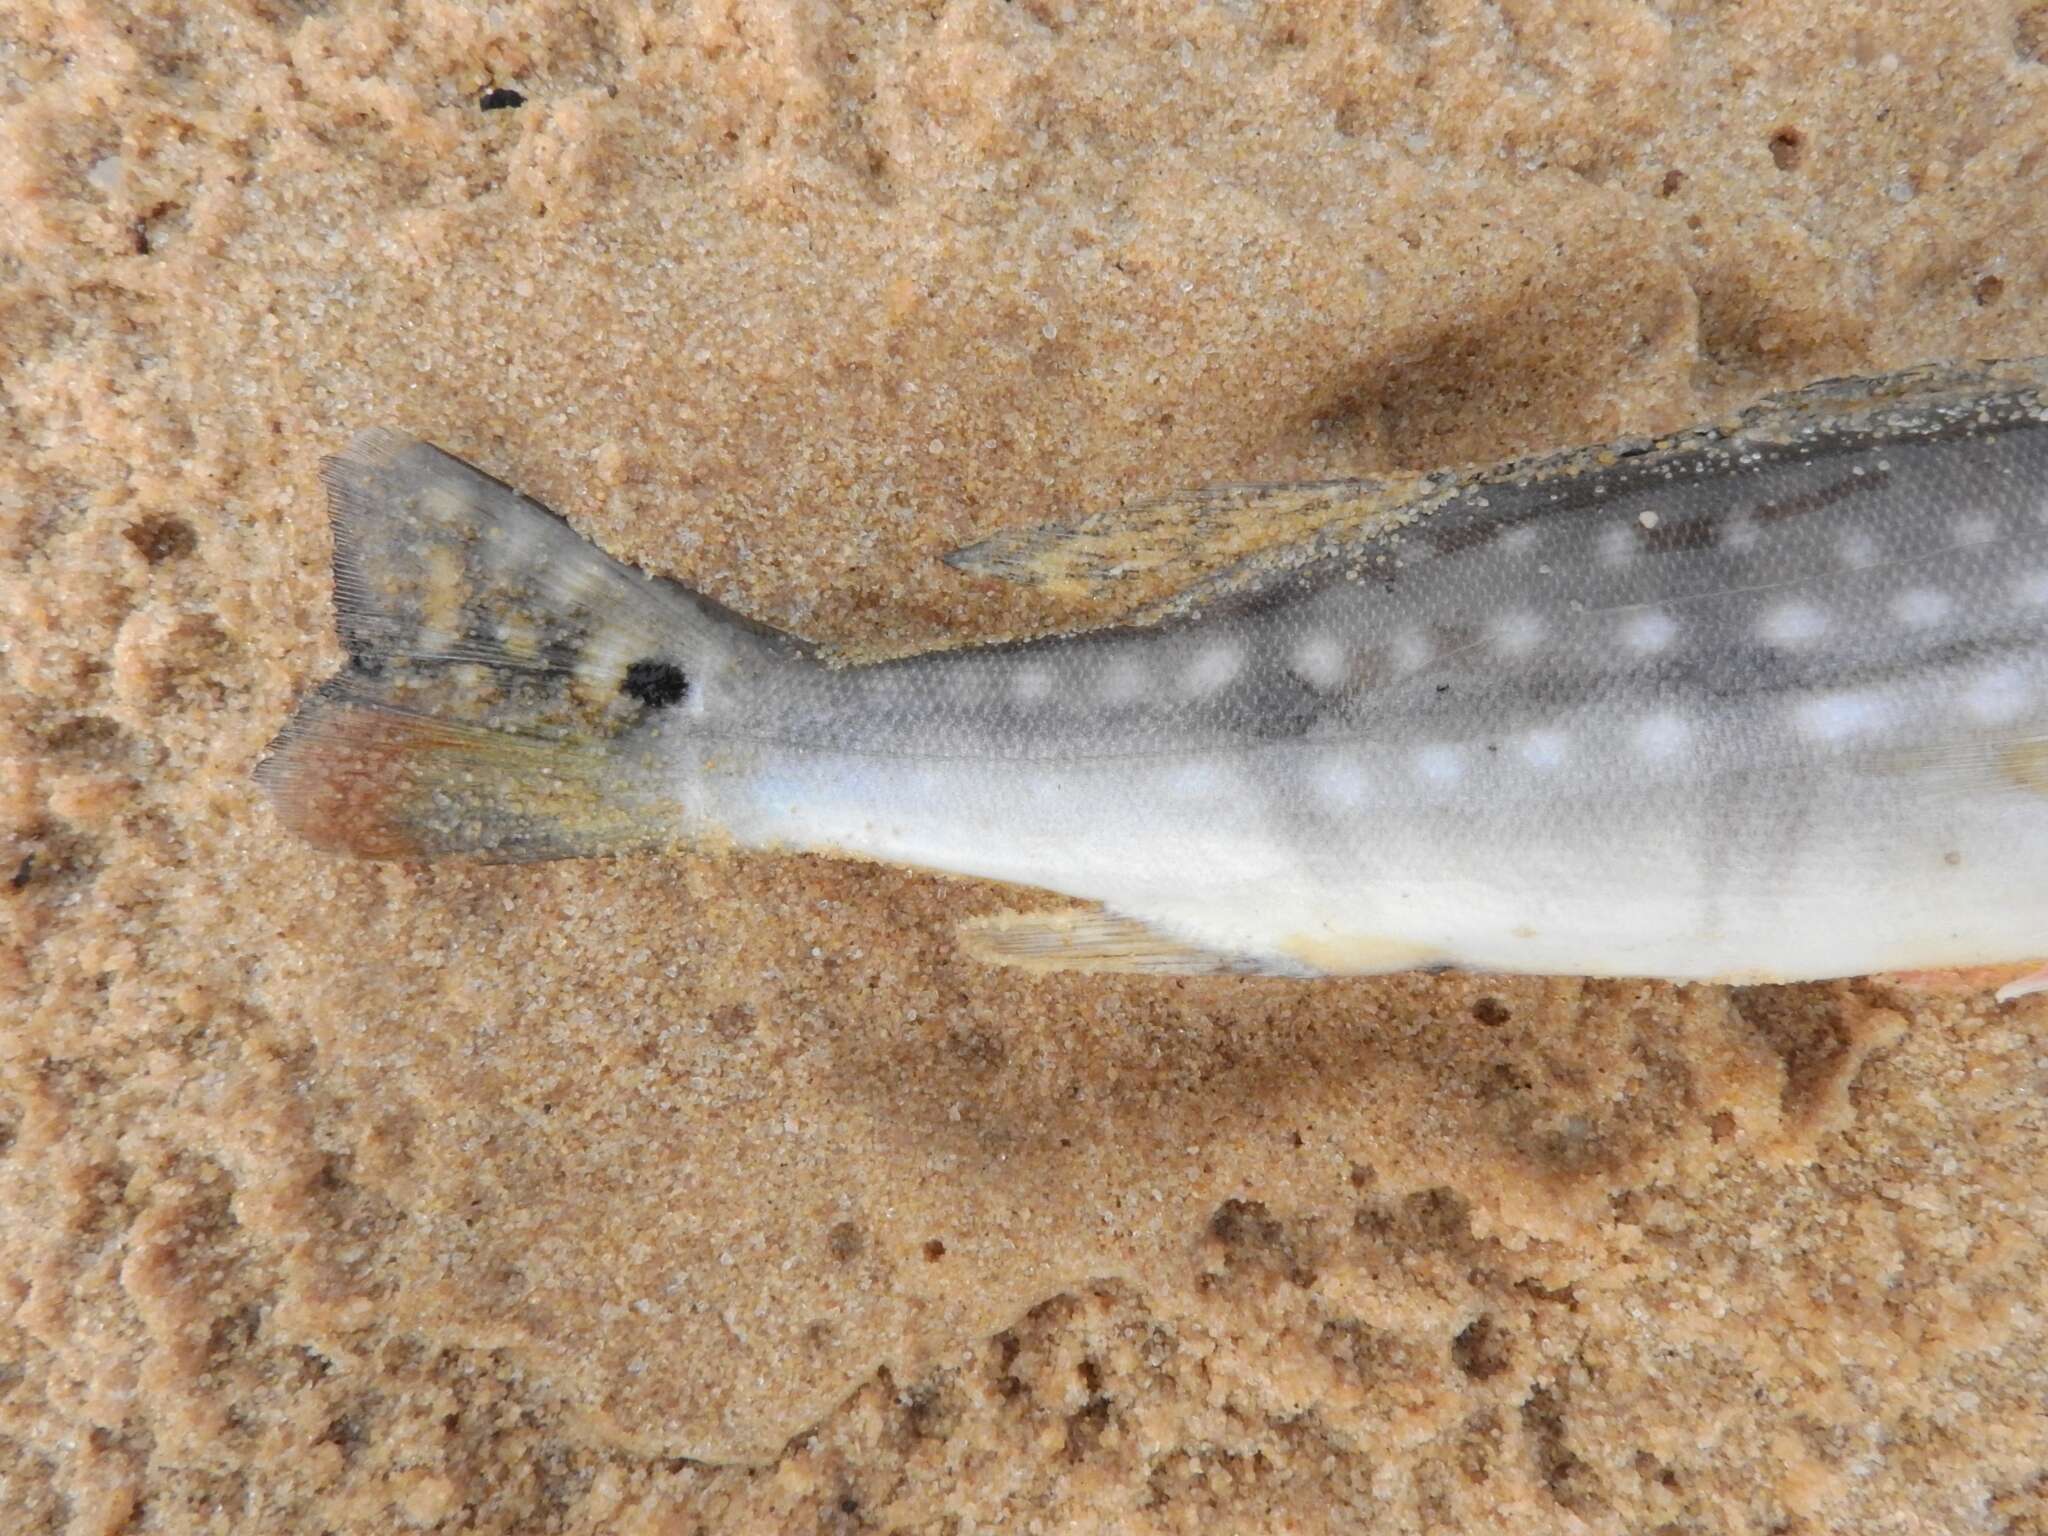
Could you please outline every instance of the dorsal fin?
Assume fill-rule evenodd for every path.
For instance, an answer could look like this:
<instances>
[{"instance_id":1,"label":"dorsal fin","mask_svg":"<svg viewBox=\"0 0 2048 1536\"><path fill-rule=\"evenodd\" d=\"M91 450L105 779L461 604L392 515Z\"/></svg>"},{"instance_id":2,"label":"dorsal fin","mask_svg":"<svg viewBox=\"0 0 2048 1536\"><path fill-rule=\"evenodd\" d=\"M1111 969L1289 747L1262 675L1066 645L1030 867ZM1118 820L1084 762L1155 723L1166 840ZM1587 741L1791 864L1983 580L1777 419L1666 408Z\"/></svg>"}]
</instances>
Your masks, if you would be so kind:
<instances>
[{"instance_id":1,"label":"dorsal fin","mask_svg":"<svg viewBox=\"0 0 2048 1536\"><path fill-rule=\"evenodd\" d=\"M1300 548L1326 535L1358 540L1399 525L1435 503L1431 492L1448 477L1407 475L1378 479L1343 479L1285 484L1223 484L1179 492L1065 521L1005 530L945 556L948 565L968 573L1045 589L1058 596L1100 598L1113 595L1154 601L1185 589L1204 578L1277 549Z\"/></svg>"}]
</instances>

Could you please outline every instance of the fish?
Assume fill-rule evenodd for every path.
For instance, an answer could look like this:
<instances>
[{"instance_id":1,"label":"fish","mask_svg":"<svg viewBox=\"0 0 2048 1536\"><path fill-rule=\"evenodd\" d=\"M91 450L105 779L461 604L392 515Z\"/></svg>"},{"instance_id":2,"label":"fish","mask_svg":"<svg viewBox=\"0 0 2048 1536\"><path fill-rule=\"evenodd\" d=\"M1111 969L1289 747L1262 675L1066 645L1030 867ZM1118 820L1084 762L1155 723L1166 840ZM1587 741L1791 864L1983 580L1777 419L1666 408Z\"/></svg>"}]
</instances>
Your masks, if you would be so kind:
<instances>
[{"instance_id":1,"label":"fish","mask_svg":"<svg viewBox=\"0 0 2048 1536\"><path fill-rule=\"evenodd\" d=\"M450 453L393 429L368 429L325 463L342 670L306 695L255 771L282 824L317 848L370 859L550 860L673 848L829 854L999 882L1067 898L965 920L957 942L976 961L1043 971L1307 978L1417 970L1749 983L2011 967L2030 972L2048 932L2048 358L1937 365L1813 384L1684 431L1428 475L1204 488L1066 523L1001 531L947 558L964 578L1113 594L1165 583L1167 594L1119 623L857 662L611 558L555 513Z\"/></svg>"}]
</instances>

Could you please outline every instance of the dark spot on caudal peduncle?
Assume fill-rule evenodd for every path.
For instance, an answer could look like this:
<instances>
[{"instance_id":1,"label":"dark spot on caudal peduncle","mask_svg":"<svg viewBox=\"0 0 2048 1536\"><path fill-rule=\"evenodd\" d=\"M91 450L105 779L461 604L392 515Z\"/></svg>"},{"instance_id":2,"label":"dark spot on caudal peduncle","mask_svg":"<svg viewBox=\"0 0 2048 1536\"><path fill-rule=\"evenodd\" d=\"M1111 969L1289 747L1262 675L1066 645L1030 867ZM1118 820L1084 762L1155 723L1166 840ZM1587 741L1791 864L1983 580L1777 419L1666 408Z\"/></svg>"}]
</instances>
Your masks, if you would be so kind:
<instances>
[{"instance_id":1,"label":"dark spot on caudal peduncle","mask_svg":"<svg viewBox=\"0 0 2048 1536\"><path fill-rule=\"evenodd\" d=\"M672 663L651 658L634 661L627 669L621 685L621 692L648 708L663 708L681 701L688 691L688 679L682 669Z\"/></svg>"}]
</instances>

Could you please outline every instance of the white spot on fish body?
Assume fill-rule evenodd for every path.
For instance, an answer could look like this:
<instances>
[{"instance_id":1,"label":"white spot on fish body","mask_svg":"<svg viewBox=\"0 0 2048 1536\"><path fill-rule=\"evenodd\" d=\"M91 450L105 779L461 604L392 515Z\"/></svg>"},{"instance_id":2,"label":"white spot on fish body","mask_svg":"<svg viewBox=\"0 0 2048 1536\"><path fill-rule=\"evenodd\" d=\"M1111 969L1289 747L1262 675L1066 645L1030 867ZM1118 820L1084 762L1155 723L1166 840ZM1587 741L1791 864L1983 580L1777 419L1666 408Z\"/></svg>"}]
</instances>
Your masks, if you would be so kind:
<instances>
[{"instance_id":1,"label":"white spot on fish body","mask_svg":"<svg viewBox=\"0 0 2048 1536\"><path fill-rule=\"evenodd\" d=\"M1638 514L1637 521L1644 530L1653 531L1660 525L1661 519L1660 514L1654 510L1646 510Z\"/></svg>"},{"instance_id":2,"label":"white spot on fish body","mask_svg":"<svg viewBox=\"0 0 2048 1536\"><path fill-rule=\"evenodd\" d=\"M1053 685L1053 676L1050 668L1042 665L1033 664L1020 667L1010 682L1013 694L1019 702L1033 704L1042 702L1050 696Z\"/></svg>"},{"instance_id":3,"label":"white spot on fish body","mask_svg":"<svg viewBox=\"0 0 2048 1536\"><path fill-rule=\"evenodd\" d=\"M1179 799L1191 801L1201 801L1213 799L1220 794L1225 784L1225 775L1212 763L1198 760L1181 763L1168 770L1165 781L1169 791Z\"/></svg>"},{"instance_id":4,"label":"white spot on fish body","mask_svg":"<svg viewBox=\"0 0 2048 1536\"><path fill-rule=\"evenodd\" d=\"M1815 639L1826 631L1827 618L1811 604L1795 600L1780 604L1766 612L1759 625L1759 632L1768 642L1783 646L1799 645Z\"/></svg>"},{"instance_id":5,"label":"white spot on fish body","mask_svg":"<svg viewBox=\"0 0 2048 1536\"><path fill-rule=\"evenodd\" d=\"M1859 693L1838 693L1807 700L1798 706L1796 713L1800 728L1807 734L1823 741L1839 741L1877 729L1885 723L1886 712L1882 704L1871 695Z\"/></svg>"},{"instance_id":6,"label":"white spot on fish body","mask_svg":"<svg viewBox=\"0 0 2048 1536\"><path fill-rule=\"evenodd\" d=\"M1522 739L1519 750L1522 758L1529 766L1543 770L1551 770L1563 764L1567 753L1566 739L1562 733L1551 729L1543 728L1528 732Z\"/></svg>"},{"instance_id":7,"label":"white spot on fish body","mask_svg":"<svg viewBox=\"0 0 2048 1536\"><path fill-rule=\"evenodd\" d=\"M1882 552L1876 540L1865 531L1853 530L1843 535L1838 545L1838 553L1843 564L1852 569L1864 569L1879 563Z\"/></svg>"},{"instance_id":8,"label":"white spot on fish body","mask_svg":"<svg viewBox=\"0 0 2048 1536\"><path fill-rule=\"evenodd\" d=\"M1624 635L1627 642L1636 651L1647 654L1655 654L1665 649L1676 635L1677 625L1667 614L1657 609L1647 609L1631 615L1624 627Z\"/></svg>"},{"instance_id":9,"label":"white spot on fish body","mask_svg":"<svg viewBox=\"0 0 2048 1536\"><path fill-rule=\"evenodd\" d=\"M1959 517L1953 525L1952 538L1958 547L1972 547L1992 543L1997 535L1997 524L1993 518L1983 512L1973 512Z\"/></svg>"},{"instance_id":10,"label":"white spot on fish body","mask_svg":"<svg viewBox=\"0 0 2048 1536\"><path fill-rule=\"evenodd\" d=\"M1668 759L1680 751L1686 744L1689 734L1687 724L1674 714L1658 713L1644 719L1635 726L1634 739L1638 750L1646 757L1658 760Z\"/></svg>"},{"instance_id":11,"label":"white spot on fish body","mask_svg":"<svg viewBox=\"0 0 2048 1536\"><path fill-rule=\"evenodd\" d=\"M1128 705L1136 702L1145 695L1147 684L1147 673L1145 668L1135 657L1123 656L1109 659L1097 688L1098 697L1111 705Z\"/></svg>"},{"instance_id":12,"label":"white spot on fish body","mask_svg":"<svg viewBox=\"0 0 2048 1536\"><path fill-rule=\"evenodd\" d=\"M1463 776L1464 766L1457 748L1448 745L1435 744L1419 749L1414 758L1417 773L1426 781L1437 784L1449 784L1457 782Z\"/></svg>"},{"instance_id":13,"label":"white spot on fish body","mask_svg":"<svg viewBox=\"0 0 2048 1536\"><path fill-rule=\"evenodd\" d=\"M1542 637L1543 627L1539 617L1524 610L1502 616L1493 626L1495 642L1504 653L1516 657L1523 657L1533 651Z\"/></svg>"},{"instance_id":14,"label":"white spot on fish body","mask_svg":"<svg viewBox=\"0 0 2048 1536\"><path fill-rule=\"evenodd\" d=\"M1348 673L1348 655L1345 646L1330 634L1316 634L1306 638L1296 648L1293 655L1295 669L1304 680L1319 689L1334 689L1344 681Z\"/></svg>"},{"instance_id":15,"label":"white spot on fish body","mask_svg":"<svg viewBox=\"0 0 2048 1536\"><path fill-rule=\"evenodd\" d=\"M1201 695L1216 692L1229 684L1237 675L1242 665L1242 650L1230 642L1218 641L1205 646L1190 663L1183 677L1184 687L1192 694Z\"/></svg>"},{"instance_id":16,"label":"white spot on fish body","mask_svg":"<svg viewBox=\"0 0 2048 1536\"><path fill-rule=\"evenodd\" d=\"M2020 715L2028 703L2028 690L2023 679L2015 669L2007 667L1987 673L1968 688L1963 695L1964 704L1973 717L1985 723L1994 724L2008 723Z\"/></svg>"},{"instance_id":17,"label":"white spot on fish body","mask_svg":"<svg viewBox=\"0 0 2048 1536\"><path fill-rule=\"evenodd\" d=\"M939 673L940 681L956 701L969 705L978 704L1003 685L997 679L999 668L985 658L968 658L953 663Z\"/></svg>"},{"instance_id":18,"label":"white spot on fish body","mask_svg":"<svg viewBox=\"0 0 2048 1536\"><path fill-rule=\"evenodd\" d=\"M1368 775L1355 754L1330 752L1318 755L1310 770L1312 785L1319 797L1328 804L1341 809L1354 810L1364 805L1368 799L1371 787Z\"/></svg>"},{"instance_id":19,"label":"white spot on fish body","mask_svg":"<svg viewBox=\"0 0 2048 1536\"><path fill-rule=\"evenodd\" d=\"M1420 670L1430 662L1433 656L1433 648L1427 638L1418 631L1405 630L1394 639L1392 649L1395 661L1404 673L1412 673Z\"/></svg>"},{"instance_id":20,"label":"white spot on fish body","mask_svg":"<svg viewBox=\"0 0 2048 1536\"><path fill-rule=\"evenodd\" d=\"M1911 627L1922 628L1938 623L1950 614L1952 603L1947 594L1934 588L1912 588L1901 593L1892 602L1892 612L1901 622Z\"/></svg>"}]
</instances>

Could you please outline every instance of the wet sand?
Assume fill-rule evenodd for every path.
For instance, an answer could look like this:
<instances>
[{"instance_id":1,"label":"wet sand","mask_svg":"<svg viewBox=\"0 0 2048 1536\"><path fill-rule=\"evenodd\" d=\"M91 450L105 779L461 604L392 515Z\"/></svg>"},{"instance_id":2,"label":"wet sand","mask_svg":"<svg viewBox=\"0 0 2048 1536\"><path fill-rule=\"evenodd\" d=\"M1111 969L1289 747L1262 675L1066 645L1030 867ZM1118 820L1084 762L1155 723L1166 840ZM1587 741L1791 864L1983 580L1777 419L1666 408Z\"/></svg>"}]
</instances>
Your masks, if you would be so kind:
<instances>
[{"instance_id":1,"label":"wet sand","mask_svg":"<svg viewBox=\"0 0 2048 1536\"><path fill-rule=\"evenodd\" d=\"M1874 982L1749 989L1448 977L1317 984L1019 976L958 956L952 922L1016 902L994 887L822 860L689 854L524 869L346 864L290 842L247 781L297 691L336 666L317 458L364 425L406 427L538 495L612 552L776 625L854 648L895 649L1099 623L1116 603L966 578L939 557L988 533L1196 483L1411 471L1675 427L1817 377L2048 349L2048 10L2039 4L1705 6L1419 0L1351 8L956 3L843 13L799 0L734 0L682 14L420 4L379 16L250 3L70 8L26 0L0 15L0 1505L21 1532L994 1530L2038 1531L2048 1519L2048 1003L1914 995Z\"/></svg>"}]
</instances>

